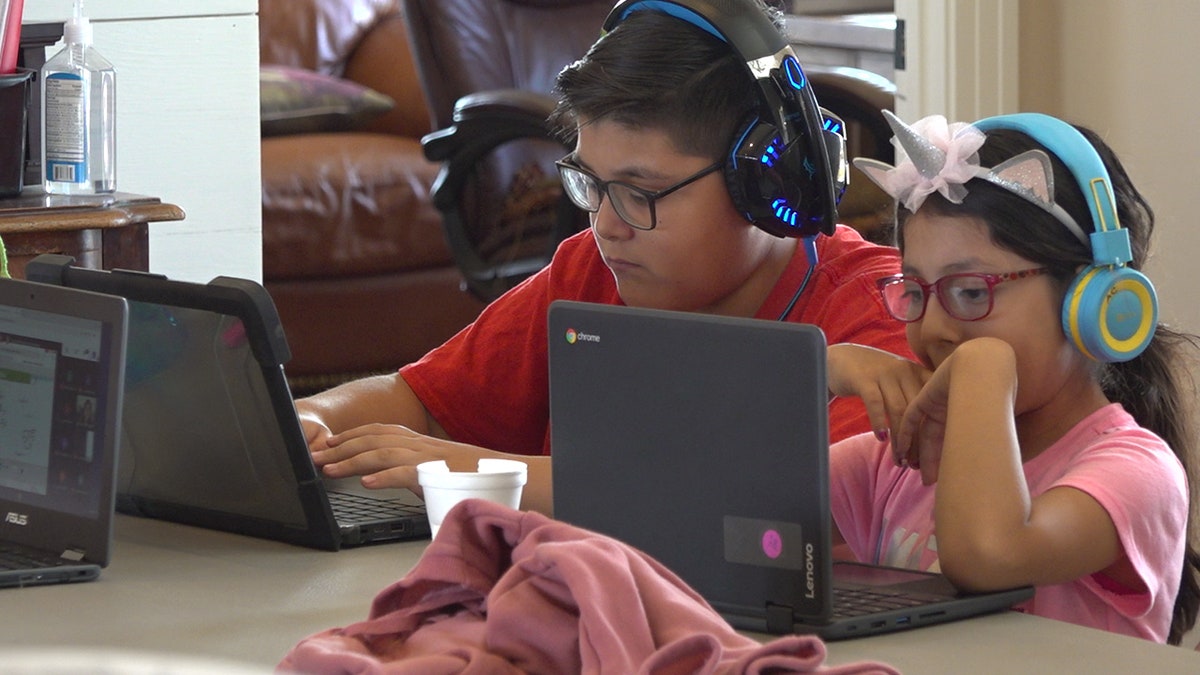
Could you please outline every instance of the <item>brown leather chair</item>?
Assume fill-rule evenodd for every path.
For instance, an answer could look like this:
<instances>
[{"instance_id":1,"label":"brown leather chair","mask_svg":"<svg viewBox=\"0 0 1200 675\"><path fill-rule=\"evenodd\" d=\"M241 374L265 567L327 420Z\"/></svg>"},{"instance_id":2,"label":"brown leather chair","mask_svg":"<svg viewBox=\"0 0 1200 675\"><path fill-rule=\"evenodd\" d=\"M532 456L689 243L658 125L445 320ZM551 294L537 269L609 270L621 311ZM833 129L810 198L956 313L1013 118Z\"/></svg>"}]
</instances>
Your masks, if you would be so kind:
<instances>
[{"instance_id":1,"label":"brown leather chair","mask_svg":"<svg viewBox=\"0 0 1200 675\"><path fill-rule=\"evenodd\" d=\"M840 116L846 125L848 158L867 157L890 163L894 162L894 148L891 143L892 131L881 111L885 109L894 110L896 87L890 80L874 72L852 67L834 67L813 65L804 68L820 105ZM867 239L888 245L892 244L894 205L891 198L856 169L852 169L850 183L839 204L839 221L855 228Z\"/></svg>"},{"instance_id":2,"label":"brown leather chair","mask_svg":"<svg viewBox=\"0 0 1200 675\"><path fill-rule=\"evenodd\" d=\"M560 69L582 56L599 35L602 22L613 5L612 0L403 0L402 7L434 132L422 141L427 158L444 163L434 188L434 203L441 212L447 240L469 288L479 297L489 301L547 263L560 239L587 225L585 215L565 200L554 164L567 150L545 123L555 103L551 93Z\"/></svg>"}]
</instances>

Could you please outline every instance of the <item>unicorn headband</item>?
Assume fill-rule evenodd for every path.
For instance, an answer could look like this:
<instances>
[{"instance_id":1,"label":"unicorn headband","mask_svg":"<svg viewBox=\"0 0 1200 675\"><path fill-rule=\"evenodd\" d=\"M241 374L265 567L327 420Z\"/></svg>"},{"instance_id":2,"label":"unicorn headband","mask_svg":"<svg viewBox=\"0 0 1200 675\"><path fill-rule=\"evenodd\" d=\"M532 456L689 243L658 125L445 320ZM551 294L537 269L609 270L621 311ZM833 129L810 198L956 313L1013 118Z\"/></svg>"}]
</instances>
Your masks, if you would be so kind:
<instances>
[{"instance_id":1,"label":"unicorn headband","mask_svg":"<svg viewBox=\"0 0 1200 675\"><path fill-rule=\"evenodd\" d=\"M1054 201L1054 178L1049 156L1040 149L1028 150L992 168L980 167L977 152L986 138L984 133L970 124L959 122L951 124L941 115L928 116L908 126L886 108L883 113L895 135L892 141L903 154L895 166L867 158L855 158L853 162L865 175L910 212L916 212L930 194L937 192L952 203L960 204L968 193L965 183L975 178L986 180L1038 206L1056 218L1086 246L1090 246L1088 237L1074 219Z\"/></svg>"}]
</instances>

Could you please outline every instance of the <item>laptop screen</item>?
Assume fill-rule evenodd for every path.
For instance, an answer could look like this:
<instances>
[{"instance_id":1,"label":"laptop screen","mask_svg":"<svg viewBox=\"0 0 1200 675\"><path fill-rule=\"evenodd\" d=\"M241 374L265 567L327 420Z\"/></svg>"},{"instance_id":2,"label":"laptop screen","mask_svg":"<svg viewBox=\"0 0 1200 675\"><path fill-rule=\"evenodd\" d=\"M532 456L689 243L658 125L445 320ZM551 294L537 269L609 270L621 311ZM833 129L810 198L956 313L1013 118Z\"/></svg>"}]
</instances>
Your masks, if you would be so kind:
<instances>
[{"instance_id":1,"label":"laptop screen","mask_svg":"<svg viewBox=\"0 0 1200 675\"><path fill-rule=\"evenodd\" d=\"M157 501L305 526L307 519L295 496L296 482L281 429L271 402L264 370L280 366L256 360L244 323L238 315L218 311L130 300L124 424L118 503L122 510L140 511L148 506L129 502L130 495L151 504Z\"/></svg>"},{"instance_id":2,"label":"laptop screen","mask_svg":"<svg viewBox=\"0 0 1200 675\"><path fill-rule=\"evenodd\" d=\"M325 482L313 463L284 372L291 353L272 300L261 284L244 278L218 277L206 283L172 280L161 275L126 271L100 271L75 267L68 256L40 255L25 266L30 279L118 296L129 302L128 353L116 508L123 512L334 550L344 543L363 543L369 538L362 530L336 520ZM428 523L422 514L406 513L403 522L381 524L380 536L414 531L411 522Z\"/></svg>"},{"instance_id":3,"label":"laptop screen","mask_svg":"<svg viewBox=\"0 0 1200 675\"><path fill-rule=\"evenodd\" d=\"M104 420L113 401L108 400L109 365L101 357L109 352L107 341L113 339L101 321L12 306L0 306L0 499L85 518L96 518L102 505L106 463L98 460L104 446Z\"/></svg>"},{"instance_id":4,"label":"laptop screen","mask_svg":"<svg viewBox=\"0 0 1200 675\"><path fill-rule=\"evenodd\" d=\"M817 592L830 578L828 494L828 423L824 334L812 325L556 301L548 312L554 517L618 538L656 557L702 594L718 611L740 611L769 603L786 604L814 616L827 608L829 595Z\"/></svg>"}]
</instances>

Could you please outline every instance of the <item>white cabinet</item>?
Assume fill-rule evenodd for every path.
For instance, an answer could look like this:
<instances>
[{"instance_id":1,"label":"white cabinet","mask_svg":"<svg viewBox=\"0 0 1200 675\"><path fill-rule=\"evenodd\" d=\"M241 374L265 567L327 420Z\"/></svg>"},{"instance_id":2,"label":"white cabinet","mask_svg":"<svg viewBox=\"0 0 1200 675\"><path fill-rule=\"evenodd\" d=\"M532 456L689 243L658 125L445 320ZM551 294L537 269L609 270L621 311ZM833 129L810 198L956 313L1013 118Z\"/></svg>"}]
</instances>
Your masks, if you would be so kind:
<instances>
[{"instance_id":1,"label":"white cabinet","mask_svg":"<svg viewBox=\"0 0 1200 675\"><path fill-rule=\"evenodd\" d=\"M150 225L150 270L176 278L206 282L218 274L261 280L261 198L258 78L258 28L256 0L84 0L84 13L93 21L96 49L115 64L117 75L117 190L150 195L185 209L184 221ZM24 23L64 22L73 12L72 0L26 0ZM60 47L47 48L50 55Z\"/></svg>"},{"instance_id":2,"label":"white cabinet","mask_svg":"<svg viewBox=\"0 0 1200 675\"><path fill-rule=\"evenodd\" d=\"M895 80L894 57L896 18L893 13L864 13L860 14L790 15L785 17L786 32L794 50L802 65L847 66L868 70L891 80Z\"/></svg>"}]
</instances>

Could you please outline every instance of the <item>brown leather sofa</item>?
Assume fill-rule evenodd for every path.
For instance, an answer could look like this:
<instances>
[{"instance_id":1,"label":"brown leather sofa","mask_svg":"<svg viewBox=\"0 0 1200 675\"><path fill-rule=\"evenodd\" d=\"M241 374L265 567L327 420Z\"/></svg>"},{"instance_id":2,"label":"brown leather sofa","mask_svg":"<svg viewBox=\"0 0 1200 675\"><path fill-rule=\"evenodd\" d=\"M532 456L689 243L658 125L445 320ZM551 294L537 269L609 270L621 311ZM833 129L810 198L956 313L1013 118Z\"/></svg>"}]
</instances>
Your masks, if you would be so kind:
<instances>
[{"instance_id":1,"label":"brown leather sofa","mask_svg":"<svg viewBox=\"0 0 1200 675\"><path fill-rule=\"evenodd\" d=\"M440 166L424 158L420 138L430 131L429 115L408 46L408 35L396 0L259 0L261 63L299 67L353 81L391 97L397 105L390 111L353 131L264 136L262 143L262 230L264 283L276 304L294 356L287 369L296 394L304 394L365 373L388 371L416 359L471 321L484 304L462 287L462 279L448 249L430 191Z\"/></svg>"}]
</instances>

